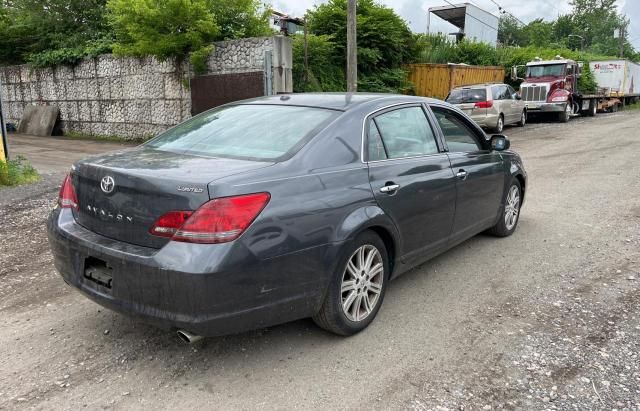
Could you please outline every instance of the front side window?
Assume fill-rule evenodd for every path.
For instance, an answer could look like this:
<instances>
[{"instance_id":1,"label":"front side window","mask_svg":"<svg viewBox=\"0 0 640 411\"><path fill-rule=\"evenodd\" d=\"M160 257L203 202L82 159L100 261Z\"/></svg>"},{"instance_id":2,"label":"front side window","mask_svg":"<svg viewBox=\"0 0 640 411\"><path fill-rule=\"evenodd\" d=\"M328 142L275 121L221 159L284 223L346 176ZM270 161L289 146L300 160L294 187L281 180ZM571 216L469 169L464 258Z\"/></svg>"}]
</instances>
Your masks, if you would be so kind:
<instances>
[{"instance_id":1,"label":"front side window","mask_svg":"<svg viewBox=\"0 0 640 411\"><path fill-rule=\"evenodd\" d=\"M441 107L432 107L432 110L442 130L450 152L474 152L483 149L477 140L476 133L456 114L452 111Z\"/></svg>"},{"instance_id":2,"label":"front side window","mask_svg":"<svg viewBox=\"0 0 640 411\"><path fill-rule=\"evenodd\" d=\"M222 107L202 113L160 135L145 145L158 150L212 157L223 157L265 161L272 161L291 154L301 147L312 136L321 130L340 114L336 111L318 108L272 105L238 105Z\"/></svg>"},{"instance_id":3,"label":"front side window","mask_svg":"<svg viewBox=\"0 0 640 411\"><path fill-rule=\"evenodd\" d=\"M438 149L434 134L421 107L407 107L383 113L377 116L370 122L369 137L369 148L370 162L381 157L380 146L384 149L385 157L390 159L417 156L437 153ZM379 133L380 141L376 134Z\"/></svg>"},{"instance_id":4,"label":"front side window","mask_svg":"<svg viewBox=\"0 0 640 411\"><path fill-rule=\"evenodd\" d=\"M499 86L493 86L492 90L493 94L493 99L496 100L506 100L511 99L511 96L508 91L508 87L506 85L503 85Z\"/></svg>"}]
</instances>

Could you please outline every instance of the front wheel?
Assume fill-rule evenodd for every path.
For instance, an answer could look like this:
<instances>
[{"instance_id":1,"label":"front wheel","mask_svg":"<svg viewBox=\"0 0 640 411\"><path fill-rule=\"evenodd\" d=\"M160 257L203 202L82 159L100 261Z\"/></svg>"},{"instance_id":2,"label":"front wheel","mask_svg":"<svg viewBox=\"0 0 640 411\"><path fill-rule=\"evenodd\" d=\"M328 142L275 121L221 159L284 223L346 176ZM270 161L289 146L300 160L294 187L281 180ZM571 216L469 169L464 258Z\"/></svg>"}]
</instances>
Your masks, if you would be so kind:
<instances>
[{"instance_id":1,"label":"front wheel","mask_svg":"<svg viewBox=\"0 0 640 411\"><path fill-rule=\"evenodd\" d=\"M355 334L363 330L372 322L379 310L384 297L389 276L389 267L388 256L385 245L378 235L371 231L365 231L346 247L343 257L338 264L321 309L313 318L317 325L324 329L339 335L347 336Z\"/></svg>"},{"instance_id":2,"label":"front wheel","mask_svg":"<svg viewBox=\"0 0 640 411\"><path fill-rule=\"evenodd\" d=\"M489 230L489 233L501 237L506 237L511 235L515 230L519 220L521 200L522 198L522 189L520 183L517 179L514 179L507 191L500 217L497 224Z\"/></svg>"},{"instance_id":3,"label":"front wheel","mask_svg":"<svg viewBox=\"0 0 640 411\"><path fill-rule=\"evenodd\" d=\"M567 103L563 112L559 113L559 120L561 123L565 123L569 121L571 113L572 113L572 107L571 102Z\"/></svg>"},{"instance_id":4,"label":"front wheel","mask_svg":"<svg viewBox=\"0 0 640 411\"><path fill-rule=\"evenodd\" d=\"M520 127L524 127L526 123L527 119L527 117L526 110L523 110L521 114L521 116L520 121L516 124Z\"/></svg>"}]
</instances>

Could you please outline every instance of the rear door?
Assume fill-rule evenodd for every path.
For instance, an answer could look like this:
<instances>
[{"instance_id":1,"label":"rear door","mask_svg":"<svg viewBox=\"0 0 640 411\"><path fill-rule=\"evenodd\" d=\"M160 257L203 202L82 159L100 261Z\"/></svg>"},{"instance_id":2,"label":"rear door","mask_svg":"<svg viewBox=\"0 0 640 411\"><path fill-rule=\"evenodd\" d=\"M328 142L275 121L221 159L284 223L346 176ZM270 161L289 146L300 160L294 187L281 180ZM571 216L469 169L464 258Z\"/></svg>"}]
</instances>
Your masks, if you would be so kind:
<instances>
[{"instance_id":1,"label":"rear door","mask_svg":"<svg viewBox=\"0 0 640 411\"><path fill-rule=\"evenodd\" d=\"M451 242L459 242L476 234L493 225L497 218L503 194L505 177L502 159L499 153L491 150L482 132L464 117L453 110L444 106L432 105L431 107L446 145L453 172L456 176L456 211L451 238Z\"/></svg>"},{"instance_id":2,"label":"rear door","mask_svg":"<svg viewBox=\"0 0 640 411\"><path fill-rule=\"evenodd\" d=\"M431 125L428 121L425 107L419 104L396 107L379 112L368 118L365 125L366 134L365 153L369 167L370 183L375 197L379 205L394 222L398 229L402 238L401 255L405 261L426 259L446 246L453 222L455 210L456 182L448 158Z\"/></svg>"}]
</instances>

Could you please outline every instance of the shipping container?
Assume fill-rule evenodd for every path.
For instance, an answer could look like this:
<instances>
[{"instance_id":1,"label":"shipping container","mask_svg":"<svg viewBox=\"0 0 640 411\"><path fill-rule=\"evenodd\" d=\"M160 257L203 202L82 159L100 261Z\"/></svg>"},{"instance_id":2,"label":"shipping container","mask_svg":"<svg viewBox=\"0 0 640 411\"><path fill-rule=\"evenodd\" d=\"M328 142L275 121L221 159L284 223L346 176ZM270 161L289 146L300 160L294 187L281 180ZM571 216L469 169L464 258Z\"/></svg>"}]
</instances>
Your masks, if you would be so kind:
<instances>
[{"instance_id":1,"label":"shipping container","mask_svg":"<svg viewBox=\"0 0 640 411\"><path fill-rule=\"evenodd\" d=\"M415 94L419 96L430 97L441 99L445 99L451 89L461 86L485 83L500 83L504 82L505 76L505 71L503 67L495 66L474 66L458 64L410 64L405 67L409 70L408 79L415 85Z\"/></svg>"},{"instance_id":2,"label":"shipping container","mask_svg":"<svg viewBox=\"0 0 640 411\"><path fill-rule=\"evenodd\" d=\"M614 97L627 97L640 96L640 64L635 63L624 59L616 59L612 60L594 61L590 63L590 68L599 87L608 95Z\"/></svg>"}]
</instances>

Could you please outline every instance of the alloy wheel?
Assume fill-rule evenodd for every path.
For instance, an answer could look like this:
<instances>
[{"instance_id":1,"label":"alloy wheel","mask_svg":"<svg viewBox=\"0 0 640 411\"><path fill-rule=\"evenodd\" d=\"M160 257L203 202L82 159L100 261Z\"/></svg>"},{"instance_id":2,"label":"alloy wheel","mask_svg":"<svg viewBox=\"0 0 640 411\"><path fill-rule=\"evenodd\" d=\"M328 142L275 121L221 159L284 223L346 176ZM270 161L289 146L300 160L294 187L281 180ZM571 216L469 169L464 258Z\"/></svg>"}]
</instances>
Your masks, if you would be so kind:
<instances>
[{"instance_id":1,"label":"alloy wheel","mask_svg":"<svg viewBox=\"0 0 640 411\"><path fill-rule=\"evenodd\" d=\"M519 189L516 185L512 185L507 196L507 202L506 200L504 219L507 230L512 230L516 225L519 213L520 201L520 194Z\"/></svg>"},{"instance_id":2,"label":"alloy wheel","mask_svg":"<svg viewBox=\"0 0 640 411\"><path fill-rule=\"evenodd\" d=\"M382 256L379 250L373 245L365 244L357 249L349 259L342 277L341 288L341 299L343 312L349 321L357 322L361 321L368 317L374 310L380 299L384 277L384 265Z\"/></svg>"}]
</instances>

